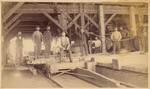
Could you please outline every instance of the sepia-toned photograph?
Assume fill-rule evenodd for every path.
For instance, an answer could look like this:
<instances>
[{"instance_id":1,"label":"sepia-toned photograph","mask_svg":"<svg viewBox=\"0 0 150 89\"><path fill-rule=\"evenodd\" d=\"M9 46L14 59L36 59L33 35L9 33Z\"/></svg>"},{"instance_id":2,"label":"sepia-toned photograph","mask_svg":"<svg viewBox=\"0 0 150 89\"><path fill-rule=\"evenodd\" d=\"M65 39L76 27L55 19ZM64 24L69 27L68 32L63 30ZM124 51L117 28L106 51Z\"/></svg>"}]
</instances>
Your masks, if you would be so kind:
<instances>
[{"instance_id":1,"label":"sepia-toned photograph","mask_svg":"<svg viewBox=\"0 0 150 89\"><path fill-rule=\"evenodd\" d=\"M148 21L150 17L148 17L148 7L150 10L150 4L148 0L142 1L138 1L140 0L130 2L127 0L123 0L119 2L116 0L93 2L84 1L79 2L72 0L75 2L68 1L64 2L48 1L20 1L7 0L9 1L2 0L1 3L1 72L1 88L148 88L148 63L149 65L148 56L148 33L149 25Z\"/></svg>"}]
</instances>

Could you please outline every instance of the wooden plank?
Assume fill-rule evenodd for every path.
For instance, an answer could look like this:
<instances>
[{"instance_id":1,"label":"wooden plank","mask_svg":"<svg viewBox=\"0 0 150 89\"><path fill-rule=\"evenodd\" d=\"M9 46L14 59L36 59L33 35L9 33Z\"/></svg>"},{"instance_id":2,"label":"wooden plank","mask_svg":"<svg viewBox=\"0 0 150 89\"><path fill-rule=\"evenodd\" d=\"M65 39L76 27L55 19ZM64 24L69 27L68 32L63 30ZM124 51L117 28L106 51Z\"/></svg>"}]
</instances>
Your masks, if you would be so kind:
<instances>
[{"instance_id":1,"label":"wooden plank","mask_svg":"<svg viewBox=\"0 0 150 89\"><path fill-rule=\"evenodd\" d=\"M99 27L100 33L102 37L101 39L102 41L102 53L106 53L106 49L105 36L105 27L104 20L105 22L104 17L105 19L104 14L104 7L105 6L101 5L99 7Z\"/></svg>"},{"instance_id":2,"label":"wooden plank","mask_svg":"<svg viewBox=\"0 0 150 89\"><path fill-rule=\"evenodd\" d=\"M81 13L80 13L68 24L67 28L70 28L75 21L80 17Z\"/></svg>"},{"instance_id":3,"label":"wooden plank","mask_svg":"<svg viewBox=\"0 0 150 89\"><path fill-rule=\"evenodd\" d=\"M90 17L86 14L83 14L96 26L99 30L99 27L97 23Z\"/></svg>"},{"instance_id":4,"label":"wooden plank","mask_svg":"<svg viewBox=\"0 0 150 89\"><path fill-rule=\"evenodd\" d=\"M137 35L136 32L136 28L135 15L135 7L131 6L130 7L130 23L132 27L131 29L133 32L134 33L130 35L135 36Z\"/></svg>"},{"instance_id":5,"label":"wooden plank","mask_svg":"<svg viewBox=\"0 0 150 89\"><path fill-rule=\"evenodd\" d=\"M62 27L59 22L52 17L47 13L45 12L41 12L47 17L60 28L62 29Z\"/></svg>"},{"instance_id":6,"label":"wooden plank","mask_svg":"<svg viewBox=\"0 0 150 89\"><path fill-rule=\"evenodd\" d=\"M94 78L88 77L78 76L78 75L76 76L84 80L96 85L100 87L112 87L110 88L114 87L113 88L117 87L117 83L116 85L117 82L116 81L105 76L92 71L86 69L78 68L76 70L75 68L75 73L89 76L92 76Z\"/></svg>"},{"instance_id":7,"label":"wooden plank","mask_svg":"<svg viewBox=\"0 0 150 89\"><path fill-rule=\"evenodd\" d=\"M112 16L105 22L105 27L116 15L116 13L112 14L114 15L110 15Z\"/></svg>"},{"instance_id":8,"label":"wooden plank","mask_svg":"<svg viewBox=\"0 0 150 89\"><path fill-rule=\"evenodd\" d=\"M18 4L16 5L5 15L4 16L2 22L4 23L14 12L24 4L24 2L18 2L20 3L16 3Z\"/></svg>"},{"instance_id":9,"label":"wooden plank","mask_svg":"<svg viewBox=\"0 0 150 89\"><path fill-rule=\"evenodd\" d=\"M18 19L23 13L19 13L13 17L4 27L4 31L6 29Z\"/></svg>"},{"instance_id":10,"label":"wooden plank","mask_svg":"<svg viewBox=\"0 0 150 89\"><path fill-rule=\"evenodd\" d=\"M76 75L77 77L89 82L100 87L107 88L109 87L114 88L121 88L130 87L135 88L136 86L130 84L124 83L126 82L121 82L110 78L98 73L85 69L80 68L76 68L78 69L75 69L75 73L78 73ZM80 76L80 75L84 75L85 76Z\"/></svg>"},{"instance_id":11,"label":"wooden plank","mask_svg":"<svg viewBox=\"0 0 150 89\"><path fill-rule=\"evenodd\" d=\"M48 70L52 73L56 73L60 71L58 70L65 69L72 69L73 70L77 68L81 68L85 67L85 62L76 62L74 63L49 63L45 64L46 69L50 69Z\"/></svg>"},{"instance_id":12,"label":"wooden plank","mask_svg":"<svg viewBox=\"0 0 150 89\"><path fill-rule=\"evenodd\" d=\"M9 32L18 25L21 21L22 20L18 20L8 29L8 33Z\"/></svg>"}]
</instances>

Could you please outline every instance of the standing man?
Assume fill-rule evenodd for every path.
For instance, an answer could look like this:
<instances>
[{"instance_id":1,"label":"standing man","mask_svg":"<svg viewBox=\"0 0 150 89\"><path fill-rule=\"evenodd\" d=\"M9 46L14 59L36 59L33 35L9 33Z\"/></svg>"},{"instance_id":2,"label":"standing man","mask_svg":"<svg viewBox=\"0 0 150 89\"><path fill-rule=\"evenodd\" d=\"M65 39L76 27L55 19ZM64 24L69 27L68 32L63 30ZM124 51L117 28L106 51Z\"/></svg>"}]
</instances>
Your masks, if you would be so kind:
<instances>
[{"instance_id":1,"label":"standing man","mask_svg":"<svg viewBox=\"0 0 150 89\"><path fill-rule=\"evenodd\" d=\"M40 29L39 25L38 27L37 25L36 30L32 35L32 39L34 44L34 53L35 59L39 59L39 58L41 51L41 42L43 41L43 37L42 33L39 31Z\"/></svg>"},{"instance_id":2,"label":"standing man","mask_svg":"<svg viewBox=\"0 0 150 89\"><path fill-rule=\"evenodd\" d=\"M47 26L47 31L44 32L43 37L43 42L45 46L45 57L48 58L49 58L51 45L52 37L52 35L50 29L51 29L50 26Z\"/></svg>"},{"instance_id":3,"label":"standing man","mask_svg":"<svg viewBox=\"0 0 150 89\"><path fill-rule=\"evenodd\" d=\"M69 38L67 37L66 36L65 32L62 32L62 36L60 40L61 41L60 44L60 56L61 62L64 55L65 57L67 52L68 54L69 52L69 58L71 63L72 61L72 57L71 56L72 52L71 51Z\"/></svg>"},{"instance_id":4,"label":"standing man","mask_svg":"<svg viewBox=\"0 0 150 89\"><path fill-rule=\"evenodd\" d=\"M81 56L85 56L86 55L87 57L88 53L88 50L86 41L88 36L89 36L88 32L84 31L84 29L81 29L79 33L77 33L78 37L79 35L80 45Z\"/></svg>"},{"instance_id":5,"label":"standing man","mask_svg":"<svg viewBox=\"0 0 150 89\"><path fill-rule=\"evenodd\" d=\"M16 38L17 36L16 43L16 56L17 64L19 65L23 63L22 57L23 55L22 56L23 48L23 39L21 31L20 33L19 31L17 35Z\"/></svg>"},{"instance_id":6,"label":"standing man","mask_svg":"<svg viewBox=\"0 0 150 89\"><path fill-rule=\"evenodd\" d=\"M137 24L137 35L139 43L139 47L141 54L144 54L146 49L146 42L145 42L147 34L146 31L146 29L142 23L140 22L141 23Z\"/></svg>"},{"instance_id":7,"label":"standing man","mask_svg":"<svg viewBox=\"0 0 150 89\"><path fill-rule=\"evenodd\" d=\"M120 31L122 38L122 40L128 38L129 36L129 32L127 30L122 27L120 27ZM128 47L129 43L128 45L129 41L130 40L127 40L119 42L121 43L121 48L123 48L128 49Z\"/></svg>"},{"instance_id":8,"label":"standing man","mask_svg":"<svg viewBox=\"0 0 150 89\"><path fill-rule=\"evenodd\" d=\"M113 55L114 53L115 55L116 51L119 51L116 53L121 53L120 52L120 41L122 37L120 32L119 32L117 28L116 27L114 33L113 31L111 35L111 39L113 42Z\"/></svg>"}]
</instances>

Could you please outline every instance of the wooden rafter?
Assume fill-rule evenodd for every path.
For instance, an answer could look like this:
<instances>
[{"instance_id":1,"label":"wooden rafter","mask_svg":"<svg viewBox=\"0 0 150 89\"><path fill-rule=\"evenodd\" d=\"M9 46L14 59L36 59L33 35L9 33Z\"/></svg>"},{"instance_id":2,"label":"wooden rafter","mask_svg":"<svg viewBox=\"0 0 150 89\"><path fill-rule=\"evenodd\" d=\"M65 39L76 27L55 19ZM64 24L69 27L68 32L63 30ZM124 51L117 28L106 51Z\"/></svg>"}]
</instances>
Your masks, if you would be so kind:
<instances>
[{"instance_id":1,"label":"wooden rafter","mask_svg":"<svg viewBox=\"0 0 150 89\"><path fill-rule=\"evenodd\" d=\"M99 25L90 17L86 14L84 12L85 17L87 17L99 30Z\"/></svg>"},{"instance_id":2,"label":"wooden rafter","mask_svg":"<svg viewBox=\"0 0 150 89\"><path fill-rule=\"evenodd\" d=\"M22 20L18 20L8 29L8 33L9 32L18 25L21 21Z\"/></svg>"},{"instance_id":3,"label":"wooden rafter","mask_svg":"<svg viewBox=\"0 0 150 89\"><path fill-rule=\"evenodd\" d=\"M75 21L80 17L81 13L80 13L68 24L67 28L70 28Z\"/></svg>"},{"instance_id":4,"label":"wooden rafter","mask_svg":"<svg viewBox=\"0 0 150 89\"><path fill-rule=\"evenodd\" d=\"M23 13L19 13L13 17L4 27L4 31L6 29L18 19Z\"/></svg>"},{"instance_id":5,"label":"wooden rafter","mask_svg":"<svg viewBox=\"0 0 150 89\"><path fill-rule=\"evenodd\" d=\"M9 28L8 29L4 34L4 37L6 37L9 33L11 31L22 21L20 20L18 20Z\"/></svg>"},{"instance_id":6,"label":"wooden rafter","mask_svg":"<svg viewBox=\"0 0 150 89\"><path fill-rule=\"evenodd\" d=\"M53 22L60 28L62 29L62 27L59 22L52 17L47 13L45 12L41 12Z\"/></svg>"},{"instance_id":7,"label":"wooden rafter","mask_svg":"<svg viewBox=\"0 0 150 89\"><path fill-rule=\"evenodd\" d=\"M14 12L24 4L24 2L18 2L20 3L16 3L18 4L16 5L5 15L4 16L2 22L4 23Z\"/></svg>"},{"instance_id":8,"label":"wooden rafter","mask_svg":"<svg viewBox=\"0 0 150 89\"><path fill-rule=\"evenodd\" d=\"M105 27L116 15L116 13L112 14L114 15L110 15L112 16L105 22Z\"/></svg>"}]
</instances>

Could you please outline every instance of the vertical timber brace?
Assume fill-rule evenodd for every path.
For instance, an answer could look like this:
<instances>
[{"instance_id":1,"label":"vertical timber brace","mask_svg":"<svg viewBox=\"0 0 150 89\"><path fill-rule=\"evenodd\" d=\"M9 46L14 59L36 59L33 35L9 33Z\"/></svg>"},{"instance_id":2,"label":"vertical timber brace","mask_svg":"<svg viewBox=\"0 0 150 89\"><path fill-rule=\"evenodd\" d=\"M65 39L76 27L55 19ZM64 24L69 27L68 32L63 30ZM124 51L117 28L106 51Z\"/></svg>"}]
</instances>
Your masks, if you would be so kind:
<instances>
[{"instance_id":1,"label":"vertical timber brace","mask_svg":"<svg viewBox=\"0 0 150 89\"><path fill-rule=\"evenodd\" d=\"M105 22L104 18L104 14L105 16L104 11L104 6L103 5L99 5L99 26L100 34L102 38L101 37L102 43L102 53L106 53L106 49L105 36L105 27L104 20Z\"/></svg>"},{"instance_id":2,"label":"vertical timber brace","mask_svg":"<svg viewBox=\"0 0 150 89\"><path fill-rule=\"evenodd\" d=\"M81 18L81 28L85 30L85 24L84 11L84 4L80 4L80 8Z\"/></svg>"},{"instance_id":3,"label":"vertical timber brace","mask_svg":"<svg viewBox=\"0 0 150 89\"><path fill-rule=\"evenodd\" d=\"M131 29L133 33L132 36L136 36L137 35L136 32L136 28L135 15L135 7L134 6L130 6L130 23L132 28Z\"/></svg>"}]
</instances>

